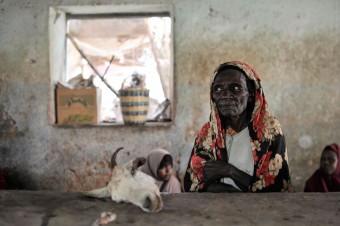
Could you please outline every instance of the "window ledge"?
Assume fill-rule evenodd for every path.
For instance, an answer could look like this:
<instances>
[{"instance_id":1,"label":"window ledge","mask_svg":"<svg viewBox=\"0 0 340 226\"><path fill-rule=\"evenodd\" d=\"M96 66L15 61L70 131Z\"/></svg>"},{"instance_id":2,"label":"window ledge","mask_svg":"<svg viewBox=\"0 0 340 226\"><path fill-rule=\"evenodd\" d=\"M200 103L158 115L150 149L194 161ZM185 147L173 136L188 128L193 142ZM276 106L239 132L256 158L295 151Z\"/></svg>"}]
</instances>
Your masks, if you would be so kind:
<instances>
[{"instance_id":1,"label":"window ledge","mask_svg":"<svg viewBox=\"0 0 340 226\"><path fill-rule=\"evenodd\" d=\"M169 127L174 123L171 121L167 122L147 122L143 124L124 124L123 122L113 123L107 123L89 124L53 124L52 126L59 128L79 128L98 127Z\"/></svg>"}]
</instances>

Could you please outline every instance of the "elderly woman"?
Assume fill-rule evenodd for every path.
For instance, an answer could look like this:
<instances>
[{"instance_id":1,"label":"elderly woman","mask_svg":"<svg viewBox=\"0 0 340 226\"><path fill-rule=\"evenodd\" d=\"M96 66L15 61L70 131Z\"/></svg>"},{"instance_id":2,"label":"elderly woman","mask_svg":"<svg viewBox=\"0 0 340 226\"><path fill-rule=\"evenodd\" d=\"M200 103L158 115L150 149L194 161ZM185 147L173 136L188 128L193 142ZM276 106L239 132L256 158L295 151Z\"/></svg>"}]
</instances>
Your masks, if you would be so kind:
<instances>
[{"instance_id":1,"label":"elderly woman","mask_svg":"<svg viewBox=\"0 0 340 226\"><path fill-rule=\"evenodd\" d=\"M169 152L163 149L158 148L151 151L148 155L145 164L141 167L141 171L153 177L161 192L170 193L179 193L182 191L180 183L176 177L173 173L173 161L172 157Z\"/></svg>"},{"instance_id":2,"label":"elderly woman","mask_svg":"<svg viewBox=\"0 0 340 226\"><path fill-rule=\"evenodd\" d=\"M279 121L270 114L260 82L259 76L249 65L237 61L222 63L214 72L210 90L210 102L211 110L209 122L205 123L198 133L190 158L184 180L184 191L213 192L279 192L292 191L289 172L287 150L284 136Z\"/></svg>"},{"instance_id":3,"label":"elderly woman","mask_svg":"<svg viewBox=\"0 0 340 226\"><path fill-rule=\"evenodd\" d=\"M319 169L315 171L313 175L306 181L304 192L340 192L340 159L339 161L340 155L340 146L335 143L327 145L323 150L320 160L320 165Z\"/></svg>"}]
</instances>

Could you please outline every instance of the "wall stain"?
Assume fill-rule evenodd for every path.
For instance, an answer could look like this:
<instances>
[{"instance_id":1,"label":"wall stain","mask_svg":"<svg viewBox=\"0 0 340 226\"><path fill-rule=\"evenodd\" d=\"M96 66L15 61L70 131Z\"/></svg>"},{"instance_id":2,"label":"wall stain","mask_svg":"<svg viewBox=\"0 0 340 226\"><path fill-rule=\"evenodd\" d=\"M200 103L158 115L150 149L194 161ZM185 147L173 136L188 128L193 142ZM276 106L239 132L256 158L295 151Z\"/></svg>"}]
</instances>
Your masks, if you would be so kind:
<instances>
[{"instance_id":1,"label":"wall stain","mask_svg":"<svg viewBox=\"0 0 340 226\"><path fill-rule=\"evenodd\" d=\"M16 123L6 111L5 112L2 106L0 106L0 140L5 141L9 141L15 139L16 135L17 137L18 130L16 124Z\"/></svg>"}]
</instances>

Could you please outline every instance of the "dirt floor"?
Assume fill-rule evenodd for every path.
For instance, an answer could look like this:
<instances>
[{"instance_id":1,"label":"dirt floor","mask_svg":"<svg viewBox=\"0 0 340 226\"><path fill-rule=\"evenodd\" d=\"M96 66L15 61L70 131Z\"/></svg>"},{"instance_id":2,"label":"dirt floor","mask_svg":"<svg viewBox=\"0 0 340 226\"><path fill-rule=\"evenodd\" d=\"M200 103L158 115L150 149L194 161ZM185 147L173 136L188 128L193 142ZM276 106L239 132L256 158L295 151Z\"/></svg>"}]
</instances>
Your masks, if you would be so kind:
<instances>
[{"instance_id":1,"label":"dirt floor","mask_svg":"<svg viewBox=\"0 0 340 226\"><path fill-rule=\"evenodd\" d=\"M158 213L145 213L138 207L128 203L117 203L107 199L99 199L86 197L79 193L65 193L46 191L24 191L14 190L10 191L0 191L0 226L69 226L91 226L103 211L113 211L117 216L116 220L107 225L139 225L143 226L164 225L198 225L257 225L261 226L324 225L339 225L340 219L340 193L280 193L248 194L244 193L236 194L193 193L171 194L162 194L164 209Z\"/></svg>"}]
</instances>

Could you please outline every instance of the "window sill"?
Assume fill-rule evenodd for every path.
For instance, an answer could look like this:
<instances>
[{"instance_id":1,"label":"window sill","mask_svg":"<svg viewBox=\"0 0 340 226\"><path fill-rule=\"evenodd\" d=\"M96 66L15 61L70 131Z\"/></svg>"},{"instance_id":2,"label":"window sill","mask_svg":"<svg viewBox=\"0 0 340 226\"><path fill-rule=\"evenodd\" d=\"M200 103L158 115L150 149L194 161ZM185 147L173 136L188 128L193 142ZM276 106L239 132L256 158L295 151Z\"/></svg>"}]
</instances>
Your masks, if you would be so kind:
<instances>
[{"instance_id":1,"label":"window sill","mask_svg":"<svg viewBox=\"0 0 340 226\"><path fill-rule=\"evenodd\" d=\"M166 122L147 122L143 124L124 124L123 122L111 123L107 123L89 124L53 124L52 126L59 128L79 128L98 127L168 127L172 125L173 123L173 121L168 121Z\"/></svg>"}]
</instances>

